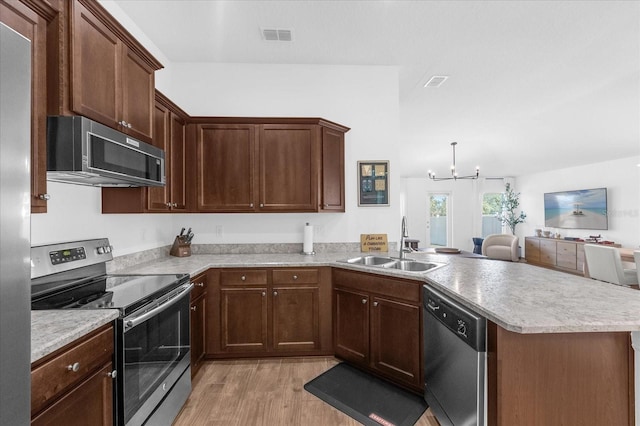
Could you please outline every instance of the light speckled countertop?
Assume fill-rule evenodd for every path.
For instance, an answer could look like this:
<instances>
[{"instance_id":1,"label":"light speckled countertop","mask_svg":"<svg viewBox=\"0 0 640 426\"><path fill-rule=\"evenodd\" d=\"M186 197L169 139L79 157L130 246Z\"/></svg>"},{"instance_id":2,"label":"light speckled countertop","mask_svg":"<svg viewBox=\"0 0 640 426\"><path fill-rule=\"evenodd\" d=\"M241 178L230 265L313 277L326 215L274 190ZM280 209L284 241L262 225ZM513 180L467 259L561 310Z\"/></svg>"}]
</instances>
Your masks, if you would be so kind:
<instances>
[{"instance_id":1,"label":"light speckled countertop","mask_svg":"<svg viewBox=\"0 0 640 426\"><path fill-rule=\"evenodd\" d=\"M408 278L427 282L504 328L519 333L560 333L606 331L640 331L640 291L523 263L516 263L480 258L469 258L458 255L426 254L417 252L406 255L412 259L447 263L446 266L421 274L341 263L335 261L358 256L363 253L327 253L310 256L287 254L194 255L184 258L168 257L125 269L115 273L189 273L193 276L212 267L338 266L347 269L379 273L384 275Z\"/></svg>"},{"instance_id":2,"label":"light speckled countertop","mask_svg":"<svg viewBox=\"0 0 640 426\"><path fill-rule=\"evenodd\" d=\"M522 333L551 333L631 331L640 331L640 291L622 287L531 265L479 258L467 258L456 255L443 255L420 253L411 253L406 257L418 260L446 263L443 267L421 274L337 262L363 253L321 253L314 256L295 254L242 254L194 255L184 258L166 257L110 272L128 274L188 273L194 276L210 268L239 267L278 267L331 266L417 280L429 283L507 330ZM72 311L32 311L32 362L46 355L117 317L117 310L76 310Z\"/></svg>"},{"instance_id":3,"label":"light speckled countertop","mask_svg":"<svg viewBox=\"0 0 640 426\"><path fill-rule=\"evenodd\" d=\"M119 311L112 309L102 310L47 310L31 311L31 359L32 363L94 330L112 321L118 317Z\"/></svg>"}]
</instances>

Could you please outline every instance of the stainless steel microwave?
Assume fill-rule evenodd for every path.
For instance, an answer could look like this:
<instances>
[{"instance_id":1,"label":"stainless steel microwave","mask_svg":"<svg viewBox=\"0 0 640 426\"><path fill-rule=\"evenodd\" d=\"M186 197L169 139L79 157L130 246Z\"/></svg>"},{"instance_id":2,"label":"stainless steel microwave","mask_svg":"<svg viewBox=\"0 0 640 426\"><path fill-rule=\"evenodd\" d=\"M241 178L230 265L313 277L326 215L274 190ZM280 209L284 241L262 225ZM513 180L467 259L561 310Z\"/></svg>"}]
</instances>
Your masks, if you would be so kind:
<instances>
[{"instance_id":1,"label":"stainless steel microwave","mask_svg":"<svg viewBox=\"0 0 640 426\"><path fill-rule=\"evenodd\" d=\"M163 150L128 136L123 133L81 116L49 116L47 123L47 180L52 181L94 186L114 187L165 186L165 154Z\"/></svg>"}]
</instances>

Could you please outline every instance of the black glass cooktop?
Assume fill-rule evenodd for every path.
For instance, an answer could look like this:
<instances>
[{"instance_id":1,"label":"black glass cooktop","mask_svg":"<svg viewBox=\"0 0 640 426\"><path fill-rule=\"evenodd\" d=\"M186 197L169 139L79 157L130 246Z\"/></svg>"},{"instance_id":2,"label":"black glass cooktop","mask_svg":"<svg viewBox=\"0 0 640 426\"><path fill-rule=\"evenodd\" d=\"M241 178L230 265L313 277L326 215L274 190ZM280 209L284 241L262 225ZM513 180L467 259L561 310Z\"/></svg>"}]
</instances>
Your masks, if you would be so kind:
<instances>
[{"instance_id":1,"label":"black glass cooktop","mask_svg":"<svg viewBox=\"0 0 640 426\"><path fill-rule=\"evenodd\" d=\"M128 314L141 306L188 281L189 274L168 274L166 275L106 275L92 278L82 283L77 283L72 287L42 295L32 298L32 310L67 309L118 309L124 314Z\"/></svg>"}]
</instances>

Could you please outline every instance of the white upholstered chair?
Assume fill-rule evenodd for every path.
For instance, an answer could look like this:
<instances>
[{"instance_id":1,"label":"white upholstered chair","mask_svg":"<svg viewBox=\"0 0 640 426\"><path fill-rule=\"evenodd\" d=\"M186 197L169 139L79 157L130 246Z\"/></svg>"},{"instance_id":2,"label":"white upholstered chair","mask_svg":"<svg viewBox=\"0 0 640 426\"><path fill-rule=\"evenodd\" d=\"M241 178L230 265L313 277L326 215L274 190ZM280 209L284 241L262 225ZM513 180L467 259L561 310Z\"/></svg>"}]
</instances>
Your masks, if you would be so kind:
<instances>
[{"instance_id":1,"label":"white upholstered chair","mask_svg":"<svg viewBox=\"0 0 640 426\"><path fill-rule=\"evenodd\" d=\"M599 280L615 284L628 286L638 284L638 277L635 269L624 269L622 263L619 251L614 247L590 244L585 244L584 249L586 262L590 277Z\"/></svg>"},{"instance_id":2,"label":"white upholstered chair","mask_svg":"<svg viewBox=\"0 0 640 426\"><path fill-rule=\"evenodd\" d=\"M519 261L518 244L519 240L517 236L506 234L493 234L486 237L483 242L481 251L483 255L489 258L494 259L506 260L515 262Z\"/></svg>"}]
</instances>

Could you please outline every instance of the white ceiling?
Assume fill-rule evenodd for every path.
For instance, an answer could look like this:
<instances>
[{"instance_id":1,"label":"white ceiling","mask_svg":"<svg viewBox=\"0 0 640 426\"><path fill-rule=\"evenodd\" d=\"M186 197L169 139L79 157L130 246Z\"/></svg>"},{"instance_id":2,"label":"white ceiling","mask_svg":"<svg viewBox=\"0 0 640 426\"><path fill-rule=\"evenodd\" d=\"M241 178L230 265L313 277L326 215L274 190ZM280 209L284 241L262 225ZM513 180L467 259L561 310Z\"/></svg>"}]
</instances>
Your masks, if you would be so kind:
<instances>
[{"instance_id":1,"label":"white ceiling","mask_svg":"<svg viewBox=\"0 0 640 426\"><path fill-rule=\"evenodd\" d=\"M640 1L290 1L217 1L115 0L117 4L172 62L191 62L362 65L398 66L399 74L401 137L402 164L394 167L405 176L425 176L428 168L445 175L451 160L450 141L458 141L456 158L459 170L464 175L480 164L483 176L516 176L535 172L640 155ZM294 29L293 43L262 41L260 27ZM441 88L422 88L431 75L446 75L450 77Z\"/></svg>"}]
</instances>

